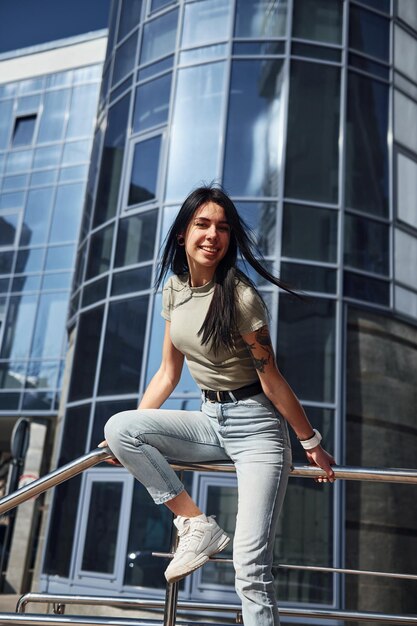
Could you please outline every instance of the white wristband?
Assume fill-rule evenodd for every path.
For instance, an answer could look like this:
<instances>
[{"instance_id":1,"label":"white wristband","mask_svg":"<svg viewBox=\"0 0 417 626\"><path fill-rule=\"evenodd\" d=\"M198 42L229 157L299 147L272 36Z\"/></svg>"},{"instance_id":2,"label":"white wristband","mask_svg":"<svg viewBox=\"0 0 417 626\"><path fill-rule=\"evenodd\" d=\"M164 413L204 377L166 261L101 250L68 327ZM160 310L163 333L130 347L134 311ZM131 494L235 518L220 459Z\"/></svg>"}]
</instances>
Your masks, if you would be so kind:
<instances>
[{"instance_id":1,"label":"white wristband","mask_svg":"<svg viewBox=\"0 0 417 626\"><path fill-rule=\"evenodd\" d=\"M304 450L309 450L314 448L319 445L322 439L322 436L318 430L314 429L313 428L314 434L311 438L310 438L306 440L300 440L300 442Z\"/></svg>"}]
</instances>

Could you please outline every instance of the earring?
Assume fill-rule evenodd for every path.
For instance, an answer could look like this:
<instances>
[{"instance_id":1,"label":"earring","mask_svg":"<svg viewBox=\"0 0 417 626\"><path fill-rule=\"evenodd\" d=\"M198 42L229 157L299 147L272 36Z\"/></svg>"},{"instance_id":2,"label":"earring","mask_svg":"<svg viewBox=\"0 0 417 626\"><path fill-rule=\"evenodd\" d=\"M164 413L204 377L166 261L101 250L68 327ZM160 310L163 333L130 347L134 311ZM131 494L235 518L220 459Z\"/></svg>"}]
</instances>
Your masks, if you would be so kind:
<instances>
[{"instance_id":1,"label":"earring","mask_svg":"<svg viewBox=\"0 0 417 626\"><path fill-rule=\"evenodd\" d=\"M179 246L183 246L185 244L185 240L184 236L180 235L178 235L177 238L177 243Z\"/></svg>"}]
</instances>

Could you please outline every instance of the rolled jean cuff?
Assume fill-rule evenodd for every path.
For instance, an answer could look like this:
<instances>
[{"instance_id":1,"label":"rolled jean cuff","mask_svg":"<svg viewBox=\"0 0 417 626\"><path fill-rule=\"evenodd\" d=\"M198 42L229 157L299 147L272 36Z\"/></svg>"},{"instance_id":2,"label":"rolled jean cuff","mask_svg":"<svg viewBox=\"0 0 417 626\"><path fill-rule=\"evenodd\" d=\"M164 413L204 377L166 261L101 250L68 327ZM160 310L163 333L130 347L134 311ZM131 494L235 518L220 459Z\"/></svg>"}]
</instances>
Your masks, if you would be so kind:
<instances>
[{"instance_id":1,"label":"rolled jean cuff","mask_svg":"<svg viewBox=\"0 0 417 626\"><path fill-rule=\"evenodd\" d=\"M184 491L185 491L185 487L182 485L181 489L171 491L171 492L166 493L158 497L154 497L154 502L158 505L163 504L173 499L179 495Z\"/></svg>"}]
</instances>

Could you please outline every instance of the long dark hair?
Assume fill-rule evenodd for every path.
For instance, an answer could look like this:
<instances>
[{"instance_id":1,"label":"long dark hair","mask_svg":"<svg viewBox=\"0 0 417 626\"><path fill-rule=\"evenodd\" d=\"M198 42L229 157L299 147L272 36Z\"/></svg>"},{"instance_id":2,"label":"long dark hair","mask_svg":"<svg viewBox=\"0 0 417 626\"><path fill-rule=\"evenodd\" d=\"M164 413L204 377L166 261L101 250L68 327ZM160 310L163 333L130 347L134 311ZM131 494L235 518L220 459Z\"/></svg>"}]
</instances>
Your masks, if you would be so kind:
<instances>
[{"instance_id":1,"label":"long dark hair","mask_svg":"<svg viewBox=\"0 0 417 626\"><path fill-rule=\"evenodd\" d=\"M211 201L223 208L230 228L230 241L227 252L218 265L214 276L215 290L206 317L198 333L203 345L210 342L215 353L222 345L230 350L233 346L233 337L236 327L236 284L239 280L253 288L263 303L262 297L249 277L236 267L238 250L249 265L261 276L268 281L293 294L291 289L279 279L271 274L258 259L263 260L251 230L238 213L234 203L219 185L210 185L197 188L185 199L165 239L162 256L156 281L156 289L160 286L169 270L178 275L190 272L184 246L178 244L177 235L184 233L196 210Z\"/></svg>"}]
</instances>

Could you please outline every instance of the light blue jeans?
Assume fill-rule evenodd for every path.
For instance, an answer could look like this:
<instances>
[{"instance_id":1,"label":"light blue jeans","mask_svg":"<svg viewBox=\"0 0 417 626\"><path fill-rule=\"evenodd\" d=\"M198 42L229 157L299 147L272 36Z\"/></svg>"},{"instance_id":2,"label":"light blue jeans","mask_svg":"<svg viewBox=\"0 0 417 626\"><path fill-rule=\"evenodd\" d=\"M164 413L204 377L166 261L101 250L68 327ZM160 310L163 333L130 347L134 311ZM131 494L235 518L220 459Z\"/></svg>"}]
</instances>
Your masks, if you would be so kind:
<instances>
[{"instance_id":1,"label":"light blue jeans","mask_svg":"<svg viewBox=\"0 0 417 626\"><path fill-rule=\"evenodd\" d=\"M236 468L238 491L238 508L233 551L233 558L236 575L236 590L242 602L244 626L278 626L279 619L271 569L276 525L285 493L291 465L291 453L287 423L263 393L238 402L222 403L203 402L201 411L149 409L125 411L112 416L105 426L105 436L111 450L124 466L145 486L156 503L161 504L173 498L185 488L166 460L190 462L219 461L232 461Z\"/></svg>"}]
</instances>

